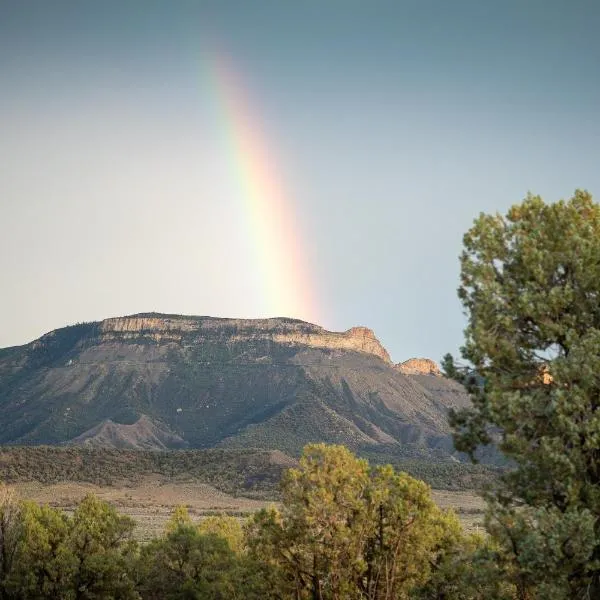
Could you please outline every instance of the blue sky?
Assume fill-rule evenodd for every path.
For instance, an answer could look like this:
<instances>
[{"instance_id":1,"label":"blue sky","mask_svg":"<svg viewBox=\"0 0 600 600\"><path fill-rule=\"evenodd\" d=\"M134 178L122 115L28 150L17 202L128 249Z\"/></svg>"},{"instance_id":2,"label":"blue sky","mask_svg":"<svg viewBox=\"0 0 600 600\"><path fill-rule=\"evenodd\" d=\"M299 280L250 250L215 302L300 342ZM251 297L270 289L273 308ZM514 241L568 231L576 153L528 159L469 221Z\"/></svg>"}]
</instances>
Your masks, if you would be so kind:
<instances>
[{"instance_id":1,"label":"blue sky","mask_svg":"<svg viewBox=\"0 0 600 600\"><path fill-rule=\"evenodd\" d=\"M270 1L32 1L0 0L0 8L0 332L0 346L25 343L54 328L75 322L144 311L247 317L264 316L262 299L251 292L254 266L247 257L247 233L229 184L231 169L219 149L205 72L206 54L216 48L227 53L246 84L294 204L322 314L319 324L336 331L363 324L373 329L397 362L413 356L439 357L461 345L463 320L456 294L461 237L479 211L503 211L533 190L549 201L569 196L577 186L600 195L600 40L600 7L594 0L465 1Z\"/></svg>"}]
</instances>

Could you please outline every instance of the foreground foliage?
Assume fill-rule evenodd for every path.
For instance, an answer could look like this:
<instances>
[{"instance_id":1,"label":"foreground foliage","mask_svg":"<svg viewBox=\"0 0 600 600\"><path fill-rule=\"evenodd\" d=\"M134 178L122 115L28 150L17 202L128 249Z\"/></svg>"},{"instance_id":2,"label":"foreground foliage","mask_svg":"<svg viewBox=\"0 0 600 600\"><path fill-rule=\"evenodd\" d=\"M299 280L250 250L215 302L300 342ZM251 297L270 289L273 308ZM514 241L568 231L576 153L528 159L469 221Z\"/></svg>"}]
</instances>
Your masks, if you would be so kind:
<instances>
[{"instance_id":1,"label":"foreground foliage","mask_svg":"<svg viewBox=\"0 0 600 600\"><path fill-rule=\"evenodd\" d=\"M288 470L282 483L282 508L261 511L244 524L232 517L214 516L194 524L184 508L176 509L162 536L140 547L132 538L134 523L91 495L85 498L70 517L56 509L16 500L5 486L0 489L0 599L205 599L296 599L313 598L322 600L419 598L424 599L482 599L490 596L497 579L480 577L473 567L481 553L489 551L480 539L464 534L455 516L436 507L425 484L388 466L371 468L365 460L358 459L342 446L308 445L297 469Z\"/></svg>"},{"instance_id":2,"label":"foreground foliage","mask_svg":"<svg viewBox=\"0 0 600 600\"><path fill-rule=\"evenodd\" d=\"M264 510L256 515L250 529L249 540L252 554L260 561L271 565L280 578L283 597L304 598L353 599L406 598L418 592L428 597L438 597L425 592L436 587L433 580L447 570L453 559L463 563L478 546L476 538L465 536L457 519L452 513L442 511L433 503L427 485L402 473L397 473L389 466L371 469L366 461L357 458L342 446L312 445L306 449L299 468L287 471L283 483L283 505L281 510Z\"/></svg>"},{"instance_id":3,"label":"foreground foliage","mask_svg":"<svg viewBox=\"0 0 600 600\"><path fill-rule=\"evenodd\" d=\"M516 468L505 474L489 496L488 530L497 542L495 558L505 580L513 583L520 599L600 598L600 208L587 192L579 191L569 200L547 205L540 197L528 196L523 203L512 207L506 215L481 215L464 237L459 294L468 319L463 357L472 365L477 377L457 369L449 355L443 363L448 374L470 385L475 408L454 414L457 448L473 454L482 446L496 443Z\"/></svg>"},{"instance_id":4,"label":"foreground foliage","mask_svg":"<svg viewBox=\"0 0 600 600\"><path fill-rule=\"evenodd\" d=\"M0 598L30 599L37 598L53 598L62 600L96 598L137 598L132 572L137 547L131 536L135 524L130 518L118 515L114 509L92 496L85 497L72 516L68 517L56 509L27 502L17 503L4 492L4 500L0 505L0 519L3 525L0 535L0 547L3 557L0 579Z\"/></svg>"}]
</instances>

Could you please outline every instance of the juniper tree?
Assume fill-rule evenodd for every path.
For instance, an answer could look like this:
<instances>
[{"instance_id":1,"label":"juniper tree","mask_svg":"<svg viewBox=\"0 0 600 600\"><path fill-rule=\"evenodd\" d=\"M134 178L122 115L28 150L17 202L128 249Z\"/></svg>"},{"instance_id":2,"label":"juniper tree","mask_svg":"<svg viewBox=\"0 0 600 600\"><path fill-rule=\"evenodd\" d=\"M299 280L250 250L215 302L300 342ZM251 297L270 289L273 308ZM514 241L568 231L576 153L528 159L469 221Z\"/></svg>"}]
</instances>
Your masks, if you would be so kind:
<instances>
[{"instance_id":1,"label":"juniper tree","mask_svg":"<svg viewBox=\"0 0 600 600\"><path fill-rule=\"evenodd\" d=\"M457 449L473 454L478 446L490 444L494 439L513 466L489 497L489 528L501 545L499 555L521 598L600 598L600 209L588 192L578 190L570 200L547 204L538 196L531 195L504 214L481 214L464 237L459 294L468 320L462 354L478 374L480 385L471 386L474 408L452 414ZM446 370L457 374L446 356Z\"/></svg>"},{"instance_id":2,"label":"juniper tree","mask_svg":"<svg viewBox=\"0 0 600 600\"><path fill-rule=\"evenodd\" d=\"M257 512L249 527L248 536L251 556L268 565L275 574L274 584L284 598L327 600L382 600L388 598L404 599L410 597L443 599L482 598L487 596L461 595L456 591L466 586L465 570L470 568L470 553L478 547L477 540L464 534L456 517L439 509L432 500L428 485L405 474L396 472L390 465L370 468L367 461L356 457L346 447L315 444L306 446L298 469L287 470L282 483L282 508Z\"/></svg>"}]
</instances>

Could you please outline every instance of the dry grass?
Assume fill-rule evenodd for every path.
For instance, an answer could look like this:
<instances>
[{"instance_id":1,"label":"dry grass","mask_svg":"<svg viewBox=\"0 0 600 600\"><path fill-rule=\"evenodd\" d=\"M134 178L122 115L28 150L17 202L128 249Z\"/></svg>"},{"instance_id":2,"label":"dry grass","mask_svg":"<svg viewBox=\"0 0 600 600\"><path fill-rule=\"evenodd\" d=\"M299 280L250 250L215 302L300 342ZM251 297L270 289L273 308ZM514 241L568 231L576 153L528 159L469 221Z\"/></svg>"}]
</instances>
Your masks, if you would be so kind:
<instances>
[{"instance_id":1,"label":"dry grass","mask_svg":"<svg viewBox=\"0 0 600 600\"><path fill-rule=\"evenodd\" d=\"M22 498L70 511L78 504L85 495L92 493L113 505L121 513L131 516L138 524L136 531L138 539L145 540L160 534L175 507L182 505L187 507L192 518L199 518L207 514L224 513L242 516L253 512L271 503L228 495L209 485L195 482L185 483L165 483L158 477L147 477L134 487L124 486L98 486L93 484L68 482L53 484L44 484L33 482L15 484L16 493Z\"/></svg>"},{"instance_id":2,"label":"dry grass","mask_svg":"<svg viewBox=\"0 0 600 600\"><path fill-rule=\"evenodd\" d=\"M182 483L167 483L159 477L147 477L134 486L99 486L91 484L69 482L53 484L43 484L35 482L19 483L14 486L18 495L22 498L70 511L77 505L86 494L92 493L116 507L121 513L131 516L137 523L136 533L139 540L147 540L161 533L174 508L181 505L186 506L193 519L199 519L206 515L217 513L226 513L242 517L271 504L270 502L232 496L220 491L209 485L196 482ZM453 508L468 531L475 531L482 528L484 501L472 492L433 490L433 498L441 508Z\"/></svg>"},{"instance_id":3,"label":"dry grass","mask_svg":"<svg viewBox=\"0 0 600 600\"><path fill-rule=\"evenodd\" d=\"M455 511L465 529L470 532L483 531L483 521L485 504L482 498L474 492L470 491L460 491L432 490L432 495L435 502L443 509L451 508Z\"/></svg>"}]
</instances>

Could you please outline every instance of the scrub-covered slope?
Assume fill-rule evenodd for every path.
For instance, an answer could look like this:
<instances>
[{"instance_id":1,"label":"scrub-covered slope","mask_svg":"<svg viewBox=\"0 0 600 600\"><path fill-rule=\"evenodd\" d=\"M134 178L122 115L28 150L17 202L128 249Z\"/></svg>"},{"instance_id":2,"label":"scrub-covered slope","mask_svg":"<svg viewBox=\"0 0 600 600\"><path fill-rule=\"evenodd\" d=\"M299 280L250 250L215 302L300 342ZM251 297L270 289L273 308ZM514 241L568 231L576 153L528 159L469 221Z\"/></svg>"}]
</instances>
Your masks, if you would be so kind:
<instances>
[{"instance_id":1,"label":"scrub-covered slope","mask_svg":"<svg viewBox=\"0 0 600 600\"><path fill-rule=\"evenodd\" d=\"M446 416L448 406L469 402L461 388L434 372L392 365L389 356L370 330L359 326L342 333L329 332L316 325L286 318L251 320L143 314L58 329L25 346L0 350L0 408L2 416L0 444L60 444L65 442L146 448L233 446L271 448L297 453L307 441L342 442L356 450L384 448L388 453L408 456L435 453L447 456L452 451Z\"/></svg>"}]
</instances>

